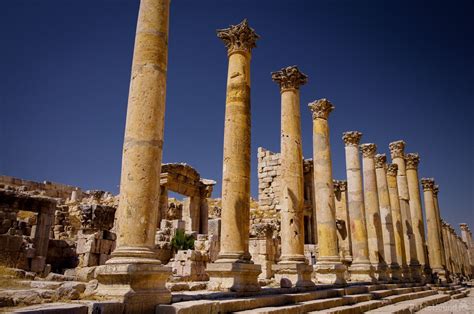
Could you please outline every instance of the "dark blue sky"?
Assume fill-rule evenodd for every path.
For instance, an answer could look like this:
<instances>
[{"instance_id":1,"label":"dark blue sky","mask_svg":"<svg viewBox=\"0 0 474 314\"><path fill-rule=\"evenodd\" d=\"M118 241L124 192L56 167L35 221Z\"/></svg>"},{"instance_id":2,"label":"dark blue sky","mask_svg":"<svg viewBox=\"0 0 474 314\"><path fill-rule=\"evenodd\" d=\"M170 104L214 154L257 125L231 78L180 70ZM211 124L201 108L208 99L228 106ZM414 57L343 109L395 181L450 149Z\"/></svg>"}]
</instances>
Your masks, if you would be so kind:
<instances>
[{"instance_id":1,"label":"dark blue sky","mask_svg":"<svg viewBox=\"0 0 474 314\"><path fill-rule=\"evenodd\" d=\"M240 22L245 16L261 37L252 57L252 193L257 197L256 152L259 145L278 152L280 125L280 97L277 85L271 81L270 72L295 63L309 78L309 83L301 88L302 132L305 157L312 157L312 122L307 103L322 97L330 99L337 108L330 117L334 178L345 178L344 150L341 135L343 131L358 130L364 133L363 142L376 142L380 152L388 153L388 142L403 138L407 143L407 152L419 152L421 156L420 176L434 176L440 185L440 203L442 214L452 225L467 221L474 229L473 196L473 90L474 76L473 1L264 1L260 0L218 1L172 0L171 6L168 81L165 131L164 162L186 162L196 167L203 177L217 179L214 197L220 195L227 58L223 43L216 37L215 30ZM121 154L134 35L139 1L125 0L17 0L0 2L0 68L2 74L0 78L0 173L35 180L48 180L81 186L86 189L102 189L116 192L120 176Z\"/></svg>"}]
</instances>

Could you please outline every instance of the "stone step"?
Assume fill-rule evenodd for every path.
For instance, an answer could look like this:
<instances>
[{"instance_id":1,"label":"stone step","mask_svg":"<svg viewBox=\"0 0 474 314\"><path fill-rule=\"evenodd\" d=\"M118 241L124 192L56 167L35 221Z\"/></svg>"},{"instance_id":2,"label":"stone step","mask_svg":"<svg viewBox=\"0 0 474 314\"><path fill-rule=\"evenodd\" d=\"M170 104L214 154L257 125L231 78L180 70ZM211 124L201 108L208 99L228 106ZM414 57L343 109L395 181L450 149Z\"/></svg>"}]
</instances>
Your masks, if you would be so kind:
<instances>
[{"instance_id":1,"label":"stone step","mask_svg":"<svg viewBox=\"0 0 474 314\"><path fill-rule=\"evenodd\" d=\"M401 302L418 298L421 298L429 296L438 294L438 292L437 291L429 290L425 290L427 291L414 292L410 293L400 294L389 296L383 299L389 301L390 304Z\"/></svg>"},{"instance_id":2,"label":"stone step","mask_svg":"<svg viewBox=\"0 0 474 314\"><path fill-rule=\"evenodd\" d=\"M364 313L373 309L378 308L387 304L387 302L382 300L369 300L371 301L366 301L351 305L340 306L318 311L312 311L307 313L313 313L336 314L353 314Z\"/></svg>"},{"instance_id":3,"label":"stone step","mask_svg":"<svg viewBox=\"0 0 474 314\"><path fill-rule=\"evenodd\" d=\"M451 299L449 295L435 293L437 294L401 302L395 304L384 306L378 308L373 310L367 311L367 313L374 314L390 313L394 314L398 314L413 313L422 309L427 306L434 305L445 302Z\"/></svg>"},{"instance_id":4,"label":"stone step","mask_svg":"<svg viewBox=\"0 0 474 314\"><path fill-rule=\"evenodd\" d=\"M302 302L302 303L283 306L269 307L259 308L250 310L235 312L233 313L238 314L287 314L289 313L294 314L298 314L307 313L311 311L315 311L340 306L344 304L344 301L342 297L338 297L336 298L332 298L324 299Z\"/></svg>"}]
</instances>

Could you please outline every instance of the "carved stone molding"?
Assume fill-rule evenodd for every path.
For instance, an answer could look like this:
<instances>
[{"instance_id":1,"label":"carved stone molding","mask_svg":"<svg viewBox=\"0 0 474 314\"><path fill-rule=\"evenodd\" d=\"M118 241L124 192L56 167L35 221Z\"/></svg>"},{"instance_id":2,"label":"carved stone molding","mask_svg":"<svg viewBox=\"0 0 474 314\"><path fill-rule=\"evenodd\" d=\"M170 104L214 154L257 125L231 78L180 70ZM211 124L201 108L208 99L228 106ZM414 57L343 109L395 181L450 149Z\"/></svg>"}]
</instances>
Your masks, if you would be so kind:
<instances>
[{"instance_id":1,"label":"carved stone molding","mask_svg":"<svg viewBox=\"0 0 474 314\"><path fill-rule=\"evenodd\" d=\"M297 66L290 66L283 68L279 71L271 72L272 80L279 84L281 91L289 89L299 89L299 87L307 83L308 77L303 73L299 70Z\"/></svg>"},{"instance_id":2,"label":"carved stone molding","mask_svg":"<svg viewBox=\"0 0 474 314\"><path fill-rule=\"evenodd\" d=\"M378 168L385 168L386 166L386 164L387 158L385 154L376 154L374 158L375 160L375 167Z\"/></svg>"},{"instance_id":3,"label":"carved stone molding","mask_svg":"<svg viewBox=\"0 0 474 314\"><path fill-rule=\"evenodd\" d=\"M409 169L412 169L417 170L420 160L419 154L417 153L409 153L405 155L406 167L407 171Z\"/></svg>"},{"instance_id":4,"label":"carved stone molding","mask_svg":"<svg viewBox=\"0 0 474 314\"><path fill-rule=\"evenodd\" d=\"M398 165L393 163L392 163L387 166L387 175L392 176L397 176L398 169Z\"/></svg>"},{"instance_id":5,"label":"carved stone molding","mask_svg":"<svg viewBox=\"0 0 474 314\"><path fill-rule=\"evenodd\" d=\"M318 118L327 120L329 115L335 108L332 103L325 98L323 98L310 103L308 105L312 113L312 115L313 119L314 119Z\"/></svg>"},{"instance_id":6,"label":"carved stone molding","mask_svg":"<svg viewBox=\"0 0 474 314\"><path fill-rule=\"evenodd\" d=\"M256 47L256 41L261 37L256 34L255 30L248 26L247 18L242 21L242 22L236 25L232 25L228 28L222 29L217 30L217 36L223 41L225 45L228 50L229 55L235 52L242 52L251 53L251 50Z\"/></svg>"},{"instance_id":7,"label":"carved stone molding","mask_svg":"<svg viewBox=\"0 0 474 314\"><path fill-rule=\"evenodd\" d=\"M360 150L364 158L374 158L377 148L376 144L372 143L366 143L360 145Z\"/></svg>"},{"instance_id":8,"label":"carved stone molding","mask_svg":"<svg viewBox=\"0 0 474 314\"><path fill-rule=\"evenodd\" d=\"M397 141L396 141L389 144L389 147L392 159L397 158L403 158L404 156L405 142L401 140Z\"/></svg>"},{"instance_id":9,"label":"carved stone molding","mask_svg":"<svg viewBox=\"0 0 474 314\"><path fill-rule=\"evenodd\" d=\"M421 180L421 184L423 188L424 191L431 190L433 190L434 186L434 179L432 178L422 178Z\"/></svg>"},{"instance_id":10,"label":"carved stone molding","mask_svg":"<svg viewBox=\"0 0 474 314\"><path fill-rule=\"evenodd\" d=\"M342 138L346 146L355 146L357 147L359 145L361 137L362 137L362 133L357 131L349 131L343 133L343 137Z\"/></svg>"}]
</instances>

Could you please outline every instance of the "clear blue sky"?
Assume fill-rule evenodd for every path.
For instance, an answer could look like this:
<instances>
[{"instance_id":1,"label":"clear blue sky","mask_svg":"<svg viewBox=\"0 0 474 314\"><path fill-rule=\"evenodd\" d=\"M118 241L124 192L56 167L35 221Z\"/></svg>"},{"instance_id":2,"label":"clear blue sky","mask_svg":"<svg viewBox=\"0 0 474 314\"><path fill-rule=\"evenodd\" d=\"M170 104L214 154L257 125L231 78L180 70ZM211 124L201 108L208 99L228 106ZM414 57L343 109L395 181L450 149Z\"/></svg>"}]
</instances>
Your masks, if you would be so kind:
<instances>
[{"instance_id":1,"label":"clear blue sky","mask_svg":"<svg viewBox=\"0 0 474 314\"><path fill-rule=\"evenodd\" d=\"M201 175L218 181L214 196L220 195L227 58L223 43L216 37L215 30L240 22L245 16L261 37L252 57L252 195L257 197L256 154L258 145L279 151L280 103L278 87L271 79L270 72L288 65L296 65L309 76L309 83L301 88L302 132L305 158L312 157L312 122L307 103L322 97L330 99L337 108L330 116L331 138L335 178L345 178L344 150L341 135L343 131L358 130L364 133L363 142L376 142L380 152L388 153L388 142L400 139L407 141L407 152L419 152L421 156L420 176L435 177L440 186L440 202L442 214L450 223L468 222L474 230L473 195L473 112L474 80L473 1L266 1L260 0L220 1L171 0L168 82L165 131L164 162L186 162L197 168ZM35 180L49 180L89 188L116 191L120 176L121 155L132 53L138 6L137 0L16 0L0 2L1 67L0 86L0 173Z\"/></svg>"}]
</instances>

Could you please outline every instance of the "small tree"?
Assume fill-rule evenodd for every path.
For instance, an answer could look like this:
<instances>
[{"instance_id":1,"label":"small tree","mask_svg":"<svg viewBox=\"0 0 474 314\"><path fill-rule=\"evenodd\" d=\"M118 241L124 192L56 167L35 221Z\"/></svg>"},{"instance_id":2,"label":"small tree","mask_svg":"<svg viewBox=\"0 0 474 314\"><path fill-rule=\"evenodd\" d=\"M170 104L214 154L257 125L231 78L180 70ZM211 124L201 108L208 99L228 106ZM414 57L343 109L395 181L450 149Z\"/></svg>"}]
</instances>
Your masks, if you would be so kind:
<instances>
[{"instance_id":1,"label":"small tree","mask_svg":"<svg viewBox=\"0 0 474 314\"><path fill-rule=\"evenodd\" d=\"M175 234L171 241L171 246L174 252L176 252L179 250L183 250L194 249L194 237L191 235L187 235L183 230L179 229L178 229Z\"/></svg>"}]
</instances>

